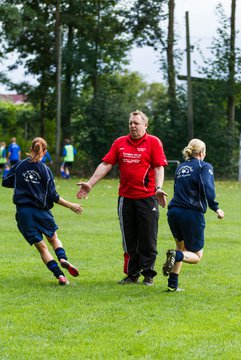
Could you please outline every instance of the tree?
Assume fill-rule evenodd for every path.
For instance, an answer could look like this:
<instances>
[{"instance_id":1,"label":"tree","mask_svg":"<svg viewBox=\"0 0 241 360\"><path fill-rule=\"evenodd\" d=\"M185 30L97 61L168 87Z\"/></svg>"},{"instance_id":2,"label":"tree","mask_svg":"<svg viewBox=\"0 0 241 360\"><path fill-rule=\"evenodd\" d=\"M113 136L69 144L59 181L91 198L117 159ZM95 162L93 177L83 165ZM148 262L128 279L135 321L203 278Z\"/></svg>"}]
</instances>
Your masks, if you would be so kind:
<instances>
[{"instance_id":1,"label":"tree","mask_svg":"<svg viewBox=\"0 0 241 360\"><path fill-rule=\"evenodd\" d=\"M235 47L235 39L236 35L235 28L235 18L236 4L236 0L232 0L231 5L230 31L230 46L228 62L228 69L229 73L228 76L228 86L229 90L228 99L228 124L229 128L233 128L234 124L235 112L235 93L234 89L235 85L235 64L236 60Z\"/></svg>"},{"instance_id":2,"label":"tree","mask_svg":"<svg viewBox=\"0 0 241 360\"><path fill-rule=\"evenodd\" d=\"M220 92L222 89L223 96L227 98L225 102L226 108L226 112L227 126L231 129L234 125L234 112L233 108L235 104L235 99L238 95L240 91L241 73L241 63L240 48L235 46L235 39L236 35L235 26L235 0L231 0L232 5L231 8L231 16L229 19L225 14L221 3L217 7L217 13L220 25L217 30L218 37L213 40L210 50L211 50L211 57L203 60L205 65L200 68L200 73L205 74L208 79L217 80Z\"/></svg>"},{"instance_id":3,"label":"tree","mask_svg":"<svg viewBox=\"0 0 241 360\"><path fill-rule=\"evenodd\" d=\"M206 93L205 97L206 103L204 103L204 97L198 95L198 101L194 99L196 116L195 127L197 122L197 115L199 118L199 122L202 118L201 111L208 117L210 124L207 128L206 135L209 142L210 153L216 153L216 149L219 148L223 155L222 160L214 159L218 166L221 174L231 176L237 173L238 153L238 143L239 139L238 132L238 124L235 118L234 107L240 104L241 76L241 64L240 49L235 46L235 1L231 0L231 16L229 19L224 12L223 7L219 4L216 8L220 26L219 24L217 31L217 38L214 39L211 46L211 53L212 57L204 60L205 65L199 69L201 73L206 76L207 80L195 86L196 90L205 84L205 89ZM199 107L198 114L196 108Z\"/></svg>"},{"instance_id":4,"label":"tree","mask_svg":"<svg viewBox=\"0 0 241 360\"><path fill-rule=\"evenodd\" d=\"M93 88L88 85L84 88L79 100L79 106L76 110L74 117L80 119L80 121L74 121L74 132L77 134L76 139L81 145L81 151L86 153L91 161L88 165L90 170L94 168L101 160L102 156L106 153L114 139L128 133L128 121L130 112L138 109L148 113L150 120L149 131L153 133L154 129L154 124L153 117L158 96L166 99L166 91L162 84L151 85L146 83L138 74L126 72L123 75L116 73L109 75L104 74L100 78L100 90L97 95L96 105L100 110L98 117L98 123L92 116L92 102Z\"/></svg>"},{"instance_id":5,"label":"tree","mask_svg":"<svg viewBox=\"0 0 241 360\"><path fill-rule=\"evenodd\" d=\"M174 16L175 0L168 0L168 25L167 48L166 52L167 54L167 66L168 88L168 93L170 116L174 127L177 120L178 112L178 105L176 93L176 76L174 58L175 58L174 53L175 36L174 27Z\"/></svg>"},{"instance_id":6,"label":"tree","mask_svg":"<svg viewBox=\"0 0 241 360\"><path fill-rule=\"evenodd\" d=\"M16 63L9 67L10 70L15 68L19 65L25 66L25 73L37 78L38 83L35 87L24 83L19 86L13 85L11 87L24 92L28 98L34 105L39 107L40 119L40 135L45 136L45 118L53 118L54 114L52 110L52 100L53 84L55 84L56 63L55 56L55 33L54 29L55 19L55 6L47 0L39 2L33 1L25 1L13 0L10 6L8 1L3 0L1 6L1 20L4 38L5 41L4 46L6 53L17 52L18 56ZM13 18L15 24L13 25Z\"/></svg>"},{"instance_id":7,"label":"tree","mask_svg":"<svg viewBox=\"0 0 241 360\"><path fill-rule=\"evenodd\" d=\"M126 53L130 46L128 39L123 36L126 30L123 13L117 6L120 1L108 0L91 0L87 2L80 2L76 0L62 0L61 5L61 18L63 29L63 74L62 78L63 90L63 113L62 120L63 136L71 136L71 117L77 94L86 83L90 82L93 87L93 103L97 95L99 78L102 74L109 73L121 68L126 58ZM17 50L18 59L11 69L21 64L25 67L26 72L37 78L38 82L36 86L29 87L23 83L21 87L35 105L39 107L41 123L41 135L45 136L45 118L55 118L56 100L55 96L56 86L56 59L55 36L55 15L56 1L43 0L38 2L31 0L26 1L13 0L11 6L7 0L3 0L1 6L2 14L1 21L7 54ZM16 30L11 29L13 17L16 24Z\"/></svg>"},{"instance_id":8,"label":"tree","mask_svg":"<svg viewBox=\"0 0 241 360\"><path fill-rule=\"evenodd\" d=\"M0 104L0 138L5 140L6 142L10 142L10 139L14 136L16 136L20 145L25 146L27 142L26 151L29 147L27 141L29 136L34 137L38 134L38 129L33 124L38 122L38 114L34 108L29 104L14 104L10 102L5 102L1 101Z\"/></svg>"},{"instance_id":9,"label":"tree","mask_svg":"<svg viewBox=\"0 0 241 360\"><path fill-rule=\"evenodd\" d=\"M136 0L131 8L130 25L136 44L141 47L144 46L151 46L158 54L160 66L163 72L162 74L164 79L167 80L168 92L168 102L164 107L165 116L169 117L171 128L179 127L178 123L180 119L180 113L182 114L181 104L177 95L176 76L176 65L177 67L180 59L179 52L174 48L175 44L174 18L175 0L166 0L152 1L151 6L149 1L145 0ZM161 107L163 103L160 98Z\"/></svg>"},{"instance_id":10,"label":"tree","mask_svg":"<svg viewBox=\"0 0 241 360\"><path fill-rule=\"evenodd\" d=\"M63 110L62 124L64 125L64 136L71 135L67 133L71 131L71 115L76 104L76 96L86 83L90 83L94 90L93 96L95 97L98 91L98 83L100 74L110 73L118 69L120 69L126 58L126 53L129 48L128 41L121 37L126 30L121 21L121 12L117 8L119 1L113 1L93 0L86 2L81 2L74 0L66 1L62 9L62 19L64 35L63 48L63 101L64 105Z\"/></svg>"}]
</instances>

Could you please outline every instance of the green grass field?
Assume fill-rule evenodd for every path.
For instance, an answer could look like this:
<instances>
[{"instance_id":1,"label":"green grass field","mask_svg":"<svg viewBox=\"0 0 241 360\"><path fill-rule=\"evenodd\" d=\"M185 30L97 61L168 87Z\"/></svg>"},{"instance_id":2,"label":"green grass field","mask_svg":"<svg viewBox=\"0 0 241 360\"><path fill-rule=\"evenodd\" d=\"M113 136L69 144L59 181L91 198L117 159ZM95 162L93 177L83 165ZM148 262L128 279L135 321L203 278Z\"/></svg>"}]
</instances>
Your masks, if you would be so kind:
<instances>
[{"instance_id":1,"label":"green grass field","mask_svg":"<svg viewBox=\"0 0 241 360\"><path fill-rule=\"evenodd\" d=\"M156 265L158 273L153 288L142 285L120 285L116 282L123 277L122 269L123 265L121 241L116 208L118 180L104 180L95 187L87 200L81 200L85 212L79 217L67 209L57 205L52 210L59 228L58 234L63 243L70 261L77 265L80 271L79 278L69 278L71 284L67 287L60 287L55 279L41 261L35 248L29 246L18 231L15 222L15 208L12 202L12 190L1 188L0 196L1 206L1 221L0 244L1 257L0 294L1 327L0 334L0 359L66 360L85 359L101 360L136 359L141 360L164 359L241 359L240 347L241 335L240 244L241 184L237 182L216 182L217 199L225 213L225 218L221 221L216 218L216 214L209 210L206 215L206 239L203 259L199 265L184 264L180 277L180 287L185 288L183 293L165 293L166 281L161 272L166 249L174 246L167 224L165 208L160 210L160 220L158 249L159 253ZM56 179L57 191L68 200L74 201L77 188L75 179L67 181ZM172 181L166 181L164 189L172 196Z\"/></svg>"}]
</instances>

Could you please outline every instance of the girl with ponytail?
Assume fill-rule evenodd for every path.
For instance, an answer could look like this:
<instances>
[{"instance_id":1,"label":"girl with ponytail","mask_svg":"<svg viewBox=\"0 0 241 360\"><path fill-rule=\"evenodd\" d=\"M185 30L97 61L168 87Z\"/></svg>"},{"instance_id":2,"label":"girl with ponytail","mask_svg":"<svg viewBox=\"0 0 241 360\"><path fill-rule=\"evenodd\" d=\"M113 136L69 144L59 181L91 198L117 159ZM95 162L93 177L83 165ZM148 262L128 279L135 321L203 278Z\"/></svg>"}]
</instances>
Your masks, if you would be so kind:
<instances>
[{"instance_id":1,"label":"girl with ponytail","mask_svg":"<svg viewBox=\"0 0 241 360\"><path fill-rule=\"evenodd\" d=\"M69 285L68 280L48 249L47 245L43 238L44 235L53 249L62 268L65 268L71 275L75 277L79 275L78 269L69 262L65 251L62 244L57 235L57 226L50 210L56 203L68 208L77 214L81 214L83 210L79 204L70 202L62 198L56 191L53 175L51 171L41 160L47 151L47 143L43 138L37 137L31 142L29 157L19 162L11 168L7 176L3 178L2 186L14 189L13 201L16 206L16 217L17 225L19 230L30 245L34 245L40 254L42 260L57 279L60 285Z\"/></svg>"},{"instance_id":2,"label":"girl with ponytail","mask_svg":"<svg viewBox=\"0 0 241 360\"><path fill-rule=\"evenodd\" d=\"M178 286L178 278L181 268L183 262L191 264L197 264L201 259L203 255L205 220L204 215L208 207L217 214L218 219L224 218L224 212L220 209L217 201L215 201L215 190L213 170L212 165L204 161L206 154L206 146L204 142L198 139L192 139L186 147L182 151L185 161L177 167L175 174L174 187L174 195L168 206L168 214L167 212L169 226L176 243L176 249L168 250L166 254L166 261L163 266L163 275L168 277L168 283L167 292L173 292L182 290Z\"/></svg>"}]
</instances>

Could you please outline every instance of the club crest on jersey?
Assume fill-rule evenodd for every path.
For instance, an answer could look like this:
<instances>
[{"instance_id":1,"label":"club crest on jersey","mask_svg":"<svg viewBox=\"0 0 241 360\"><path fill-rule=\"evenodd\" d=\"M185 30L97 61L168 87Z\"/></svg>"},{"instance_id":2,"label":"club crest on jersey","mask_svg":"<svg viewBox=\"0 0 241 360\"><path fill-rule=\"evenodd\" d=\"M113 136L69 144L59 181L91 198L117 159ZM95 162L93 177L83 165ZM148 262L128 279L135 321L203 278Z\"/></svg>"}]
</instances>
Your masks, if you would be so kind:
<instances>
[{"instance_id":1,"label":"club crest on jersey","mask_svg":"<svg viewBox=\"0 0 241 360\"><path fill-rule=\"evenodd\" d=\"M177 174L177 178L183 177L190 176L193 171L193 168L189 166L183 166L178 170Z\"/></svg>"},{"instance_id":2,"label":"club crest on jersey","mask_svg":"<svg viewBox=\"0 0 241 360\"><path fill-rule=\"evenodd\" d=\"M35 171L31 170L24 172L23 174L24 180L27 182L36 183L40 183L40 178L41 180L40 174Z\"/></svg>"}]
</instances>

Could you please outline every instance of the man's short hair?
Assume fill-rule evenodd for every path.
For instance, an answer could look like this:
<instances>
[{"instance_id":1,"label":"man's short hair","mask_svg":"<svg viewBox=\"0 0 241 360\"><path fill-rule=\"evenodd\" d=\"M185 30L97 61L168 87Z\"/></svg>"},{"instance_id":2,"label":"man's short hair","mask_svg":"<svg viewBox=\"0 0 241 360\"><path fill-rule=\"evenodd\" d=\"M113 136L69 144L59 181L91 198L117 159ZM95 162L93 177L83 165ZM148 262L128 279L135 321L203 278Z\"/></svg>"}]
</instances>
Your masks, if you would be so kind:
<instances>
[{"instance_id":1,"label":"man's short hair","mask_svg":"<svg viewBox=\"0 0 241 360\"><path fill-rule=\"evenodd\" d=\"M141 111L139 110L135 110L137 111L132 111L134 112L130 113L130 118L133 117L131 116L140 115L146 126L147 124L148 126L148 121L149 121L148 117Z\"/></svg>"}]
</instances>

